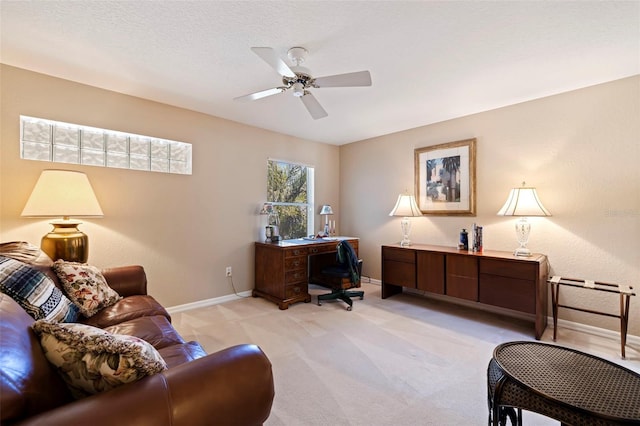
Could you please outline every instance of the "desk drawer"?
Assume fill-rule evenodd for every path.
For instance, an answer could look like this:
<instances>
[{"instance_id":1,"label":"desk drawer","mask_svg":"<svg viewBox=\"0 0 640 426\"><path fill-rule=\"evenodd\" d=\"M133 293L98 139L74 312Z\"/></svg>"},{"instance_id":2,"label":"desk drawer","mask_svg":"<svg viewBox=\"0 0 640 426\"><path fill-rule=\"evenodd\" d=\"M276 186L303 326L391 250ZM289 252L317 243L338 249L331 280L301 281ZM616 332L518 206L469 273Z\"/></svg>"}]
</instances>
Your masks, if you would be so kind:
<instances>
[{"instance_id":1,"label":"desk drawer","mask_svg":"<svg viewBox=\"0 0 640 426\"><path fill-rule=\"evenodd\" d=\"M302 283L298 284L285 286L285 299L288 299L301 296L302 295L306 295L308 292L308 287L307 283Z\"/></svg>"},{"instance_id":2,"label":"desk drawer","mask_svg":"<svg viewBox=\"0 0 640 426\"><path fill-rule=\"evenodd\" d=\"M285 285L300 283L305 283L306 285L307 279L307 269L299 269L301 270L286 271L285 276Z\"/></svg>"},{"instance_id":3,"label":"desk drawer","mask_svg":"<svg viewBox=\"0 0 640 426\"><path fill-rule=\"evenodd\" d=\"M293 257L285 258L285 271L302 270L307 270L307 256L302 256L300 257Z\"/></svg>"},{"instance_id":4,"label":"desk drawer","mask_svg":"<svg viewBox=\"0 0 640 426\"><path fill-rule=\"evenodd\" d=\"M285 250L285 258L300 256L307 256L308 254L308 248L306 247L301 247L299 248L293 248Z\"/></svg>"},{"instance_id":5,"label":"desk drawer","mask_svg":"<svg viewBox=\"0 0 640 426\"><path fill-rule=\"evenodd\" d=\"M326 244L315 246L313 246L309 247L308 252L311 255L334 251L333 252L337 251L337 243L338 245L337 241L335 244Z\"/></svg>"}]
</instances>

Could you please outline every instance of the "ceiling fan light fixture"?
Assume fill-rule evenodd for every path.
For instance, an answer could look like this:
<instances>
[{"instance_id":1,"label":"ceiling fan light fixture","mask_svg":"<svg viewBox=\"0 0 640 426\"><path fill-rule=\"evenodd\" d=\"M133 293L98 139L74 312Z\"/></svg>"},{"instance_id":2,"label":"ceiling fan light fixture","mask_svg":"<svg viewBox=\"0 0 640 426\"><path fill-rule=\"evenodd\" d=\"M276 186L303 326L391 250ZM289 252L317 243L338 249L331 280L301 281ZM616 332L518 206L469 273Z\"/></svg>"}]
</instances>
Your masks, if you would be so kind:
<instances>
[{"instance_id":1,"label":"ceiling fan light fixture","mask_svg":"<svg viewBox=\"0 0 640 426\"><path fill-rule=\"evenodd\" d=\"M296 97L300 97L304 96L304 86L302 83L298 82L297 82L293 84L293 95Z\"/></svg>"},{"instance_id":2,"label":"ceiling fan light fixture","mask_svg":"<svg viewBox=\"0 0 640 426\"><path fill-rule=\"evenodd\" d=\"M276 50L270 47L254 47L250 49L282 77L282 86L251 93L234 99L238 101L252 101L281 93L292 88L294 97L299 98L314 120L328 117L327 113L314 96L308 89L312 88L333 87L354 87L371 86L371 76L369 71L363 71L332 75L314 78L310 70L300 65L305 62L308 51L301 47L294 47L288 50L288 57L293 65L290 66L282 60Z\"/></svg>"}]
</instances>

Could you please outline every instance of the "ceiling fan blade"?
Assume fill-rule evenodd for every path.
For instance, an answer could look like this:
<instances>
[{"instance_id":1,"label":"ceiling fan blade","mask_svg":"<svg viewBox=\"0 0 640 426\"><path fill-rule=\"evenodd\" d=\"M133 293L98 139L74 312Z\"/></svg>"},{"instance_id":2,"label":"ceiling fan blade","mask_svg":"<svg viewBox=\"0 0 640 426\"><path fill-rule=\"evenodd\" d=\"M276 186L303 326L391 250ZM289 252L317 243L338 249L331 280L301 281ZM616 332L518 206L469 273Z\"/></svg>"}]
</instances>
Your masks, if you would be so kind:
<instances>
[{"instance_id":1,"label":"ceiling fan blade","mask_svg":"<svg viewBox=\"0 0 640 426\"><path fill-rule=\"evenodd\" d=\"M301 100L309 112L313 119L319 119L328 116L327 112L324 109L313 95L306 90L304 96L300 97Z\"/></svg>"},{"instance_id":2,"label":"ceiling fan blade","mask_svg":"<svg viewBox=\"0 0 640 426\"><path fill-rule=\"evenodd\" d=\"M282 76L284 76L292 78L296 77L295 73L291 70L289 66L281 59L273 48L267 47L253 47L250 49L274 69Z\"/></svg>"},{"instance_id":3,"label":"ceiling fan blade","mask_svg":"<svg viewBox=\"0 0 640 426\"><path fill-rule=\"evenodd\" d=\"M285 91L287 89L284 87L278 87L274 88L268 89L242 96L234 98L235 101L249 101L256 100L273 95L279 94Z\"/></svg>"},{"instance_id":4,"label":"ceiling fan blade","mask_svg":"<svg viewBox=\"0 0 640 426\"><path fill-rule=\"evenodd\" d=\"M372 84L371 77L369 71L361 71L359 72L348 73L316 78L314 82L314 86L319 88L324 87L344 87L367 86L371 86Z\"/></svg>"}]
</instances>

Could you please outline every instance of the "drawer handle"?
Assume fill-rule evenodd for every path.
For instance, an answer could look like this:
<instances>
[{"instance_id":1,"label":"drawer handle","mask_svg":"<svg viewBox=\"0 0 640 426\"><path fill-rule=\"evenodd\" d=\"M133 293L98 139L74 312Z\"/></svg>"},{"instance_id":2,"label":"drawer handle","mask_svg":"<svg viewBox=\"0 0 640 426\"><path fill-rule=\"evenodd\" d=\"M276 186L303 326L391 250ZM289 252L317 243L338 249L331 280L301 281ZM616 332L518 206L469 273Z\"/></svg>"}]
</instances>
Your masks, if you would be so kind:
<instances>
[{"instance_id":1,"label":"drawer handle","mask_svg":"<svg viewBox=\"0 0 640 426\"><path fill-rule=\"evenodd\" d=\"M316 248L311 248L311 252L313 253L317 253L318 251L318 249Z\"/></svg>"},{"instance_id":2,"label":"drawer handle","mask_svg":"<svg viewBox=\"0 0 640 426\"><path fill-rule=\"evenodd\" d=\"M298 266L300 265L300 261L295 261L294 263L293 261L293 266Z\"/></svg>"},{"instance_id":3,"label":"drawer handle","mask_svg":"<svg viewBox=\"0 0 640 426\"><path fill-rule=\"evenodd\" d=\"M300 289L299 287L295 287L294 289L294 293L300 293Z\"/></svg>"},{"instance_id":4,"label":"drawer handle","mask_svg":"<svg viewBox=\"0 0 640 426\"><path fill-rule=\"evenodd\" d=\"M299 255L300 253L300 251L299 250L295 250L293 251L294 255Z\"/></svg>"}]
</instances>

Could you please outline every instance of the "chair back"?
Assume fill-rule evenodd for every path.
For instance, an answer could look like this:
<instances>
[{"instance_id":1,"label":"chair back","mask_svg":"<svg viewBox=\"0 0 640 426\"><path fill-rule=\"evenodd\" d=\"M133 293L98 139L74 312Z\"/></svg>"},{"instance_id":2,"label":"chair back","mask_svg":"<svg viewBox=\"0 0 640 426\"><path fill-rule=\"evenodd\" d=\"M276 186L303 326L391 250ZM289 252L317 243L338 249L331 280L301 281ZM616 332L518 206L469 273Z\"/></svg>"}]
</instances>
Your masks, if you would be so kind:
<instances>
[{"instance_id":1,"label":"chair back","mask_svg":"<svg viewBox=\"0 0 640 426\"><path fill-rule=\"evenodd\" d=\"M362 262L359 260L354 248L347 240L338 242L336 256L338 263L349 270L351 281L355 284L359 284L362 265Z\"/></svg>"}]
</instances>

